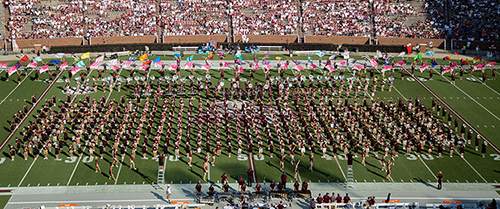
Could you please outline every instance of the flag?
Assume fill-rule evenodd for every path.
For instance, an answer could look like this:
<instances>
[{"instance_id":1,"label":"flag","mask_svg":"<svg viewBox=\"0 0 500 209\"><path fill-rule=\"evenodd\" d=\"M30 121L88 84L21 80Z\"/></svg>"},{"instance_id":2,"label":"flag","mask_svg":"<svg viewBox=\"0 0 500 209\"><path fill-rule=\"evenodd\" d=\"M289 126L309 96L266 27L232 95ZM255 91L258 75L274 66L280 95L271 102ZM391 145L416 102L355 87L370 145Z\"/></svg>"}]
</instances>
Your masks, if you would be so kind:
<instances>
[{"instance_id":1,"label":"flag","mask_svg":"<svg viewBox=\"0 0 500 209\"><path fill-rule=\"evenodd\" d=\"M304 68L303 67L299 65L295 65L294 68L295 70L300 71Z\"/></svg>"},{"instance_id":2,"label":"flag","mask_svg":"<svg viewBox=\"0 0 500 209\"><path fill-rule=\"evenodd\" d=\"M386 65L388 66L384 66L381 71L383 72L391 70L392 66L390 65Z\"/></svg>"},{"instance_id":3,"label":"flag","mask_svg":"<svg viewBox=\"0 0 500 209\"><path fill-rule=\"evenodd\" d=\"M98 62L95 62L90 65L90 69L97 69L98 67Z\"/></svg>"},{"instance_id":4,"label":"flag","mask_svg":"<svg viewBox=\"0 0 500 209\"><path fill-rule=\"evenodd\" d=\"M110 59L118 59L118 57L117 53L110 55Z\"/></svg>"},{"instance_id":5,"label":"flag","mask_svg":"<svg viewBox=\"0 0 500 209\"><path fill-rule=\"evenodd\" d=\"M331 59L336 60L338 57L338 55L332 55L328 58Z\"/></svg>"},{"instance_id":6,"label":"flag","mask_svg":"<svg viewBox=\"0 0 500 209\"><path fill-rule=\"evenodd\" d=\"M169 71L173 71L177 69L178 66L176 65L170 65L168 68Z\"/></svg>"},{"instance_id":7,"label":"flag","mask_svg":"<svg viewBox=\"0 0 500 209\"><path fill-rule=\"evenodd\" d=\"M330 72L334 72L335 70L335 68L333 66L329 65L326 66L326 67Z\"/></svg>"},{"instance_id":8,"label":"flag","mask_svg":"<svg viewBox=\"0 0 500 209\"><path fill-rule=\"evenodd\" d=\"M258 63L255 63L254 69L257 70L259 69L259 67Z\"/></svg>"},{"instance_id":9,"label":"flag","mask_svg":"<svg viewBox=\"0 0 500 209\"><path fill-rule=\"evenodd\" d=\"M8 73L9 76L13 74L13 73L17 71L17 68L15 66L11 66L13 67L9 68Z\"/></svg>"},{"instance_id":10,"label":"flag","mask_svg":"<svg viewBox=\"0 0 500 209\"><path fill-rule=\"evenodd\" d=\"M399 57L404 57L406 53L407 52L402 51L404 52L399 53L398 56Z\"/></svg>"},{"instance_id":11,"label":"flag","mask_svg":"<svg viewBox=\"0 0 500 209\"><path fill-rule=\"evenodd\" d=\"M394 65L397 66L402 67L406 64L405 61L399 61Z\"/></svg>"},{"instance_id":12,"label":"flag","mask_svg":"<svg viewBox=\"0 0 500 209\"><path fill-rule=\"evenodd\" d=\"M42 62L43 61L41 57L39 55L37 58L36 56L33 60L33 62Z\"/></svg>"},{"instance_id":13,"label":"flag","mask_svg":"<svg viewBox=\"0 0 500 209\"><path fill-rule=\"evenodd\" d=\"M213 58L213 54L214 53L210 52L209 53L208 59L212 60Z\"/></svg>"},{"instance_id":14,"label":"flag","mask_svg":"<svg viewBox=\"0 0 500 209\"><path fill-rule=\"evenodd\" d=\"M383 57L381 51L379 50L376 51L376 56L374 57L381 58Z\"/></svg>"},{"instance_id":15,"label":"flag","mask_svg":"<svg viewBox=\"0 0 500 209\"><path fill-rule=\"evenodd\" d=\"M76 67L85 67L85 62L84 64L83 60L79 61L76 65Z\"/></svg>"},{"instance_id":16,"label":"flag","mask_svg":"<svg viewBox=\"0 0 500 209\"><path fill-rule=\"evenodd\" d=\"M17 67L15 68L18 69L22 67L22 65L18 62L13 66Z\"/></svg>"},{"instance_id":17,"label":"flag","mask_svg":"<svg viewBox=\"0 0 500 209\"><path fill-rule=\"evenodd\" d=\"M148 53L144 54L141 56L139 58L140 61L144 61L144 60L148 59L148 54L146 54Z\"/></svg>"},{"instance_id":18,"label":"flag","mask_svg":"<svg viewBox=\"0 0 500 209\"><path fill-rule=\"evenodd\" d=\"M193 66L193 62L189 62L185 64L184 65L185 69L190 68Z\"/></svg>"},{"instance_id":19,"label":"flag","mask_svg":"<svg viewBox=\"0 0 500 209\"><path fill-rule=\"evenodd\" d=\"M266 59L270 57L269 54L269 52L267 50L265 53L265 57L263 58L267 58ZM241 55L241 54L240 53L240 55Z\"/></svg>"},{"instance_id":20,"label":"flag","mask_svg":"<svg viewBox=\"0 0 500 209\"><path fill-rule=\"evenodd\" d=\"M129 56L128 61L136 61L137 60L136 57L130 57Z\"/></svg>"},{"instance_id":21,"label":"flag","mask_svg":"<svg viewBox=\"0 0 500 209\"><path fill-rule=\"evenodd\" d=\"M344 51L346 52L342 53L343 58L345 59L349 59L349 51Z\"/></svg>"},{"instance_id":22,"label":"flag","mask_svg":"<svg viewBox=\"0 0 500 209\"><path fill-rule=\"evenodd\" d=\"M373 67L377 67L378 65L377 61L374 59L369 60L371 61L372 68Z\"/></svg>"},{"instance_id":23,"label":"flag","mask_svg":"<svg viewBox=\"0 0 500 209\"><path fill-rule=\"evenodd\" d=\"M244 71L243 67L240 66L239 69L239 73L244 73Z\"/></svg>"},{"instance_id":24,"label":"flag","mask_svg":"<svg viewBox=\"0 0 500 209\"><path fill-rule=\"evenodd\" d=\"M118 60L117 59L113 59L109 61L106 63L109 65L118 65Z\"/></svg>"},{"instance_id":25,"label":"flag","mask_svg":"<svg viewBox=\"0 0 500 209\"><path fill-rule=\"evenodd\" d=\"M267 64L265 64L263 68L264 69L269 70L273 67L271 65Z\"/></svg>"},{"instance_id":26,"label":"flag","mask_svg":"<svg viewBox=\"0 0 500 209\"><path fill-rule=\"evenodd\" d=\"M9 63L0 63L0 67L4 68L8 68L7 67Z\"/></svg>"},{"instance_id":27,"label":"flag","mask_svg":"<svg viewBox=\"0 0 500 209\"><path fill-rule=\"evenodd\" d=\"M473 57L473 62L476 63L478 61L482 61L482 56L478 56L474 58Z\"/></svg>"},{"instance_id":28,"label":"flag","mask_svg":"<svg viewBox=\"0 0 500 209\"><path fill-rule=\"evenodd\" d=\"M424 72L422 71L426 71L424 70L428 68L428 67L427 63L423 63L421 67L419 69L422 74Z\"/></svg>"},{"instance_id":29,"label":"flag","mask_svg":"<svg viewBox=\"0 0 500 209\"><path fill-rule=\"evenodd\" d=\"M433 68L437 65L439 64L434 60L431 64L432 69Z\"/></svg>"},{"instance_id":30,"label":"flag","mask_svg":"<svg viewBox=\"0 0 500 209\"><path fill-rule=\"evenodd\" d=\"M281 65L283 69L288 69L288 64L284 63Z\"/></svg>"},{"instance_id":31,"label":"flag","mask_svg":"<svg viewBox=\"0 0 500 209\"><path fill-rule=\"evenodd\" d=\"M12 42L13 51L19 51L19 47L16 40L13 39Z\"/></svg>"},{"instance_id":32,"label":"flag","mask_svg":"<svg viewBox=\"0 0 500 209\"><path fill-rule=\"evenodd\" d=\"M70 71L73 75L79 71L80 71L80 68L77 66L75 67Z\"/></svg>"},{"instance_id":33,"label":"flag","mask_svg":"<svg viewBox=\"0 0 500 209\"><path fill-rule=\"evenodd\" d=\"M312 58L308 56L308 63L313 63L313 59Z\"/></svg>"},{"instance_id":34,"label":"flag","mask_svg":"<svg viewBox=\"0 0 500 209\"><path fill-rule=\"evenodd\" d=\"M456 62L455 62L451 64L451 67L454 68L458 67L458 66Z\"/></svg>"},{"instance_id":35,"label":"flag","mask_svg":"<svg viewBox=\"0 0 500 209\"><path fill-rule=\"evenodd\" d=\"M242 60L243 59L241 54L242 53L238 52L235 54L235 58L238 59ZM267 54L268 56L268 52L266 52Z\"/></svg>"},{"instance_id":36,"label":"flag","mask_svg":"<svg viewBox=\"0 0 500 209\"><path fill-rule=\"evenodd\" d=\"M313 63L311 63L310 66L310 68L314 69L318 67Z\"/></svg>"},{"instance_id":37,"label":"flag","mask_svg":"<svg viewBox=\"0 0 500 209\"><path fill-rule=\"evenodd\" d=\"M262 64L265 65L269 65L269 61L264 60L263 62L262 60Z\"/></svg>"},{"instance_id":38,"label":"flag","mask_svg":"<svg viewBox=\"0 0 500 209\"><path fill-rule=\"evenodd\" d=\"M63 62L60 66L60 69L63 70L68 67L68 63L67 62Z\"/></svg>"},{"instance_id":39,"label":"flag","mask_svg":"<svg viewBox=\"0 0 500 209\"><path fill-rule=\"evenodd\" d=\"M48 65L42 65L44 66L40 67L39 71L40 69L40 73L44 73L44 72L48 71L49 67Z\"/></svg>"},{"instance_id":40,"label":"flag","mask_svg":"<svg viewBox=\"0 0 500 209\"><path fill-rule=\"evenodd\" d=\"M219 59L224 59L225 57L225 53L221 53L220 55L219 53Z\"/></svg>"},{"instance_id":41,"label":"flag","mask_svg":"<svg viewBox=\"0 0 500 209\"><path fill-rule=\"evenodd\" d=\"M147 65L149 65L153 62L151 61L146 61L142 63L142 66Z\"/></svg>"},{"instance_id":42,"label":"flag","mask_svg":"<svg viewBox=\"0 0 500 209\"><path fill-rule=\"evenodd\" d=\"M461 61L461 65L469 65L469 61L466 59Z\"/></svg>"},{"instance_id":43,"label":"flag","mask_svg":"<svg viewBox=\"0 0 500 209\"><path fill-rule=\"evenodd\" d=\"M60 59L64 57L65 53L58 53L54 55L54 58L56 58Z\"/></svg>"},{"instance_id":44,"label":"flag","mask_svg":"<svg viewBox=\"0 0 500 209\"><path fill-rule=\"evenodd\" d=\"M147 65L143 65L139 67L139 70L143 71L147 70L149 66Z\"/></svg>"},{"instance_id":45,"label":"flag","mask_svg":"<svg viewBox=\"0 0 500 209\"><path fill-rule=\"evenodd\" d=\"M56 65L62 62L59 60L52 60L48 63L51 64L52 64Z\"/></svg>"},{"instance_id":46,"label":"flag","mask_svg":"<svg viewBox=\"0 0 500 209\"><path fill-rule=\"evenodd\" d=\"M451 67L447 67L447 68L443 70L441 74L443 75L445 73L454 71L453 70L453 68Z\"/></svg>"},{"instance_id":47,"label":"flag","mask_svg":"<svg viewBox=\"0 0 500 209\"><path fill-rule=\"evenodd\" d=\"M131 61L127 61L122 64L122 68L129 67L131 65Z\"/></svg>"},{"instance_id":48,"label":"flag","mask_svg":"<svg viewBox=\"0 0 500 209\"><path fill-rule=\"evenodd\" d=\"M26 66L32 68L33 68L37 67L38 63L37 62L34 62L30 63Z\"/></svg>"},{"instance_id":49,"label":"flag","mask_svg":"<svg viewBox=\"0 0 500 209\"><path fill-rule=\"evenodd\" d=\"M295 65L300 65L301 63L301 62L297 60L293 60L291 61L295 63Z\"/></svg>"},{"instance_id":50,"label":"flag","mask_svg":"<svg viewBox=\"0 0 500 209\"><path fill-rule=\"evenodd\" d=\"M339 61L335 63L335 65L340 66L342 66L346 64L346 62L344 61Z\"/></svg>"},{"instance_id":51,"label":"flag","mask_svg":"<svg viewBox=\"0 0 500 209\"><path fill-rule=\"evenodd\" d=\"M76 62L80 61L80 58L76 56L73 56L74 62ZM41 59L40 60L41 62Z\"/></svg>"},{"instance_id":52,"label":"flag","mask_svg":"<svg viewBox=\"0 0 500 209\"><path fill-rule=\"evenodd\" d=\"M422 54L419 54L415 56L414 59L414 60L418 60L422 59Z\"/></svg>"},{"instance_id":53,"label":"flag","mask_svg":"<svg viewBox=\"0 0 500 209\"><path fill-rule=\"evenodd\" d=\"M476 66L474 66L474 70L482 70L483 69L485 65L484 64L480 64Z\"/></svg>"},{"instance_id":54,"label":"flag","mask_svg":"<svg viewBox=\"0 0 500 209\"><path fill-rule=\"evenodd\" d=\"M83 59L87 59L91 57L90 56L89 52L85 53L80 57L83 61Z\"/></svg>"},{"instance_id":55,"label":"flag","mask_svg":"<svg viewBox=\"0 0 500 209\"><path fill-rule=\"evenodd\" d=\"M159 62L160 62L160 57L155 58L152 62L154 63Z\"/></svg>"},{"instance_id":56,"label":"flag","mask_svg":"<svg viewBox=\"0 0 500 209\"><path fill-rule=\"evenodd\" d=\"M384 65L387 65L385 66L390 65L390 60L389 59L385 59L385 61Z\"/></svg>"},{"instance_id":57,"label":"flag","mask_svg":"<svg viewBox=\"0 0 500 209\"><path fill-rule=\"evenodd\" d=\"M97 58L96 58L95 62L100 62L104 61L104 56L102 55L100 56Z\"/></svg>"},{"instance_id":58,"label":"flag","mask_svg":"<svg viewBox=\"0 0 500 209\"><path fill-rule=\"evenodd\" d=\"M445 58L444 56L442 60L444 61L445 60L450 60L451 56L445 56Z\"/></svg>"},{"instance_id":59,"label":"flag","mask_svg":"<svg viewBox=\"0 0 500 209\"><path fill-rule=\"evenodd\" d=\"M410 54L412 53L412 49L411 44L410 42L407 46L406 44L407 53Z\"/></svg>"},{"instance_id":60,"label":"flag","mask_svg":"<svg viewBox=\"0 0 500 209\"><path fill-rule=\"evenodd\" d=\"M116 71L120 69L118 66L114 65L113 65L110 67Z\"/></svg>"},{"instance_id":61,"label":"flag","mask_svg":"<svg viewBox=\"0 0 500 209\"><path fill-rule=\"evenodd\" d=\"M208 65L203 65L202 68L208 71L208 69L209 71L212 66Z\"/></svg>"},{"instance_id":62,"label":"flag","mask_svg":"<svg viewBox=\"0 0 500 209\"><path fill-rule=\"evenodd\" d=\"M495 62L491 62L486 64L487 67L491 67L495 65L497 63Z\"/></svg>"},{"instance_id":63,"label":"flag","mask_svg":"<svg viewBox=\"0 0 500 209\"><path fill-rule=\"evenodd\" d=\"M187 58L186 59L187 62L191 62L193 60L194 56L195 55L192 55Z\"/></svg>"},{"instance_id":64,"label":"flag","mask_svg":"<svg viewBox=\"0 0 500 209\"><path fill-rule=\"evenodd\" d=\"M274 58L277 60L283 61L285 60L281 57L278 56Z\"/></svg>"},{"instance_id":65,"label":"flag","mask_svg":"<svg viewBox=\"0 0 500 209\"><path fill-rule=\"evenodd\" d=\"M162 67L163 66L163 62L159 61L157 62L156 62L153 64L157 67Z\"/></svg>"},{"instance_id":66,"label":"flag","mask_svg":"<svg viewBox=\"0 0 500 209\"><path fill-rule=\"evenodd\" d=\"M352 68L359 71L364 67L361 65L356 65Z\"/></svg>"},{"instance_id":67,"label":"flag","mask_svg":"<svg viewBox=\"0 0 500 209\"><path fill-rule=\"evenodd\" d=\"M228 64L225 60L223 63L223 67L228 67L229 66L229 62Z\"/></svg>"},{"instance_id":68,"label":"flag","mask_svg":"<svg viewBox=\"0 0 500 209\"><path fill-rule=\"evenodd\" d=\"M320 51L319 51L315 53L317 55L321 58L326 54Z\"/></svg>"},{"instance_id":69,"label":"flag","mask_svg":"<svg viewBox=\"0 0 500 209\"><path fill-rule=\"evenodd\" d=\"M460 54L458 53L460 52L456 51L453 53L456 54L458 56Z\"/></svg>"},{"instance_id":70,"label":"flag","mask_svg":"<svg viewBox=\"0 0 500 209\"><path fill-rule=\"evenodd\" d=\"M428 51L424 54L427 56L434 56L435 52L436 51Z\"/></svg>"},{"instance_id":71,"label":"flag","mask_svg":"<svg viewBox=\"0 0 500 209\"><path fill-rule=\"evenodd\" d=\"M19 60L23 63L25 62L30 59L27 57L29 56L25 55Z\"/></svg>"}]
</instances>

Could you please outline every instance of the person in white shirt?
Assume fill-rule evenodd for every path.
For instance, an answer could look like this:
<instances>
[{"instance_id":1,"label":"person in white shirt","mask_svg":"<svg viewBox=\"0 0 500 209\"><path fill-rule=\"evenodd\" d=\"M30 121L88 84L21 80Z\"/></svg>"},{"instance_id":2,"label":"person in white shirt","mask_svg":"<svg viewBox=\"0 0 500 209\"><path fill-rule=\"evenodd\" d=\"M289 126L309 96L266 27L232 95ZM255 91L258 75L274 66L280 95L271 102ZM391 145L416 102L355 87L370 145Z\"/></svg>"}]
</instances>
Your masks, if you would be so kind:
<instances>
[{"instance_id":1,"label":"person in white shirt","mask_svg":"<svg viewBox=\"0 0 500 209\"><path fill-rule=\"evenodd\" d=\"M170 198L171 194L171 190L170 185L167 185L166 192L166 196L169 204L170 202L171 204L171 199Z\"/></svg>"}]
</instances>

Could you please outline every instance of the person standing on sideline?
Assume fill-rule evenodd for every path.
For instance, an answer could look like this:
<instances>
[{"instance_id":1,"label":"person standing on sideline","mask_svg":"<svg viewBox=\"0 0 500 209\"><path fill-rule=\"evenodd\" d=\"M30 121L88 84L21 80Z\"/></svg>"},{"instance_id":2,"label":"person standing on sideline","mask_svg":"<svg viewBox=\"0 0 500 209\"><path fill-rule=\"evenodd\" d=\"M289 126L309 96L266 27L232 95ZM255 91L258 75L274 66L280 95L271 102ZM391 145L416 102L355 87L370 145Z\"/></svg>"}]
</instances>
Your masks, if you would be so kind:
<instances>
[{"instance_id":1,"label":"person standing on sideline","mask_svg":"<svg viewBox=\"0 0 500 209\"><path fill-rule=\"evenodd\" d=\"M170 185L167 185L166 192L166 196L169 204L170 202L171 204L171 199L170 198L171 194L171 190Z\"/></svg>"},{"instance_id":2,"label":"person standing on sideline","mask_svg":"<svg viewBox=\"0 0 500 209\"><path fill-rule=\"evenodd\" d=\"M438 184L437 189L440 190L442 189L442 185L443 175L441 171L439 171L439 173L437 177L437 182Z\"/></svg>"},{"instance_id":3,"label":"person standing on sideline","mask_svg":"<svg viewBox=\"0 0 500 209\"><path fill-rule=\"evenodd\" d=\"M251 187L252 187L253 177L253 172L252 168L248 168L246 172L247 172L247 178L248 186Z\"/></svg>"}]
</instances>

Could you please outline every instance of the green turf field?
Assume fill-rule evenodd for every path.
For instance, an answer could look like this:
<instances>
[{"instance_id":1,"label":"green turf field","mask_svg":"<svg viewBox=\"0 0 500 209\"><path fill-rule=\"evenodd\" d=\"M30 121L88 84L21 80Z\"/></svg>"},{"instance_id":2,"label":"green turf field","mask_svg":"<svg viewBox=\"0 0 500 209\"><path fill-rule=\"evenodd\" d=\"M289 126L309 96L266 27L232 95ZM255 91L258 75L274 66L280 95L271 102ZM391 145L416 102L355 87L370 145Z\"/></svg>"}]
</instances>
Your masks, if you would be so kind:
<instances>
[{"instance_id":1,"label":"green turf field","mask_svg":"<svg viewBox=\"0 0 500 209\"><path fill-rule=\"evenodd\" d=\"M35 159L31 156L25 161L21 155L16 155L15 160L11 162L8 148L6 146L0 153L0 187L33 186L127 184L148 184L157 181L158 162L152 159L151 149L148 150L147 159L141 159L142 151L138 148L135 163L138 170L131 170L128 158L113 171L117 181L108 180L112 158L108 149L100 165L102 173L94 173L95 163L86 151L82 158L69 158L67 150L60 154L61 161L56 161L53 152L46 161L41 156ZM491 79L491 72L488 67L488 79L485 85L481 84L481 74L476 71L473 75L465 74L462 80L457 77L456 85L450 85L450 73L441 76L434 73L433 80L429 80L428 70L421 74L418 70L415 74L423 83L440 97L499 148L500 108L500 83ZM415 157L415 152L409 156L400 153L392 169L392 179L397 182L435 181L438 171L444 171L444 182L496 182L500 176L500 155L488 146L486 157L482 158L479 151L475 151L472 144L467 146L464 158L460 158L456 152L451 159L446 151L443 158L436 158L437 150L430 156ZM0 106L1 126L0 137L3 141L9 134L10 122L17 111L21 110L24 105L31 107L31 95L39 97L49 85L45 80L49 78L47 73L40 75L40 81L35 81L33 71L28 70L28 77L22 76L21 84L17 85L17 75L13 75L5 82L5 72L0 69ZM347 160L339 154L335 159L329 151L327 157L322 157L320 150L316 149L313 172L309 171L309 155L302 157L297 152L295 160L300 160L298 179L314 182L344 182L347 174ZM192 167L187 166L186 152L181 147L179 159L169 156L166 161L165 183L188 183L202 180L204 156L193 155ZM399 68L394 74L394 85L392 91L381 91L379 85L374 97L377 101L381 99L388 100L409 99L418 97L427 107L431 107L432 95L408 75L402 80ZM246 171L249 166L248 156L244 154L239 157L234 146L231 159L227 155L224 144L221 157L217 157L215 166L209 166L208 178L213 182L219 181L222 174L227 173L230 182L236 182L241 175L246 179ZM361 157L355 158L353 167L355 181L360 182L385 182L385 172L381 170L381 162L371 154L366 160L366 166L361 165ZM263 157L254 157L255 171L259 181L279 180L281 172L279 166L279 148L275 147L274 157L270 158L269 152L265 148ZM7 145L15 144L15 137L19 136L28 121L32 121L46 100L56 95L59 106L66 96L62 91L65 87L65 82L57 82L47 92L45 96ZM131 93L123 85L119 93L117 89L102 91L101 82L98 82L97 92L90 94L90 98L99 100L103 95L107 101L113 99L118 102L123 94L129 99ZM293 179L295 166L290 165L290 158L286 157L284 170L287 174L289 181ZM255 71L253 83L265 83L263 70ZM232 70L225 70L225 88L229 87L229 79L235 78ZM218 70L213 70L211 80L215 85L220 77ZM87 95L77 95L70 98L81 103ZM120 70L118 75L124 78L130 75L129 70ZM193 76L205 78L205 71L197 70ZM184 114L181 122L185 127L187 116L187 99ZM197 130L194 125L192 146L196 147L195 143ZM174 115L172 130L177 130L177 115ZM90 79L97 78L98 72L94 70L88 75ZM246 70L240 77L250 80L250 73ZM293 77L293 70L286 70L284 77ZM212 141L215 145L215 129L212 124ZM180 76L189 76L189 71L181 70ZM193 110L197 113L198 102L195 98ZM266 105L272 99L266 96L262 99ZM160 73L152 69L151 74L158 78ZM225 131L221 131L221 141L226 140ZM309 70L303 70L301 74L309 77ZM277 70L271 70L271 76L278 76ZM60 78L64 80L69 75L65 71ZM345 77L351 77L351 70L346 70ZM244 55L244 59L253 59L253 55ZM201 60L204 56L196 55L194 60ZM205 136L208 127L204 125L202 131ZM306 61L307 56L293 58ZM233 144L237 144L236 136L232 135ZM174 72L166 71L166 75L172 77ZM174 60L170 57L161 57L162 60ZM317 69L313 72L317 75L323 72ZM112 75L108 72L103 73L104 77ZM382 76L380 72L375 71L376 76ZM180 105L177 99L176 111ZM444 64L449 61L437 61ZM273 128L273 137L277 136ZM229 54L226 59L232 60ZM354 57L360 61L362 57ZM182 134L184 138L186 134L184 130ZM138 71L142 76L145 72ZM435 111L433 117L438 117ZM122 57L123 61L129 57ZM176 131L171 136L175 137ZM332 75L338 75L338 71Z\"/></svg>"},{"instance_id":2,"label":"green turf field","mask_svg":"<svg viewBox=\"0 0 500 209\"><path fill-rule=\"evenodd\" d=\"M0 208L4 208L7 204L9 200L11 197L11 195L0 195Z\"/></svg>"}]
</instances>

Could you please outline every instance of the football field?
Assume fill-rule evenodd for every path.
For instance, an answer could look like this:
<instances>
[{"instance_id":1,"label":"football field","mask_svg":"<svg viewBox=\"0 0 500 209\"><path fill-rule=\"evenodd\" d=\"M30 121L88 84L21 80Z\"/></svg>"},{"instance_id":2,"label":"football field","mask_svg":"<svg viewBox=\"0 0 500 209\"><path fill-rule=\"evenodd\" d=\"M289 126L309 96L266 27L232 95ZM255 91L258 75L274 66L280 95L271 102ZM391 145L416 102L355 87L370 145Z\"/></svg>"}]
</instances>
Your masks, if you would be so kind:
<instances>
[{"instance_id":1,"label":"football field","mask_svg":"<svg viewBox=\"0 0 500 209\"><path fill-rule=\"evenodd\" d=\"M95 172L95 164L86 147L80 159L76 153L70 158L67 146L59 155L59 160L55 159L54 148L50 152L48 158L30 156L24 161L22 149L12 162L8 146L16 144L16 137L22 138L22 133L31 121L35 121L44 105L55 95L57 103L52 109L57 112L67 97L65 93L68 70L60 73L51 69L55 81L52 86L48 81L49 75L45 73L41 74L39 81L35 80L35 72L30 70L23 72L19 83L15 72L6 82L4 68L0 73L0 123L1 127L0 136L3 147L0 157L0 187L89 185L146 184L156 183L158 174L158 159L153 158L152 140L148 140L148 150L145 158L141 157L143 153L138 145L135 165L137 170L130 169L129 157L131 150L128 146L125 159L112 170L116 181L108 180L112 160L111 147L107 147L103 159L98 160L102 173ZM472 76L467 69L461 80L457 75L456 84L450 84L451 78L450 72L443 75L435 72L431 81L429 77L429 70L419 73L418 66L413 78L408 72L402 80L401 69L395 69L393 90L388 92L388 86L382 91L379 83L375 93L366 95L367 100L402 101L419 99L426 107L431 108L431 100L443 101L460 115L454 115L450 128L454 129L454 117L462 117L493 144L487 147L485 158L481 157L481 144L477 152L474 147L474 140L466 146L463 158L459 156L458 148L451 158L447 148L442 158L437 158L437 149L428 156L426 148L419 157L415 151L405 156L406 151L401 150L392 167L391 179L395 182L435 182L439 171L443 172L445 182L476 183L496 183L500 178L500 155L495 147L500 147L500 83L491 77L491 67L486 68L487 77L486 84L483 84L481 71L474 71ZM280 160L280 151L277 140L273 158L270 157L270 151L264 146L263 155L248 156L245 151L238 157L236 134L231 135L233 147L231 157L227 153L226 144L222 143L222 153L215 161L215 166L208 165L207 180L203 180L204 171L205 149L203 145L201 156L196 153L196 131L192 131L192 145L194 152L191 166L188 165L188 159L183 145L180 149L179 158L174 157L172 143L165 161L165 183L180 184L208 180L216 183L221 180L221 174L226 173L230 182L235 183L241 175L246 181L246 171L250 166L255 171L256 179L260 182L279 181L281 173ZM314 158L314 168L312 173L309 169L309 153L302 157L297 150L294 160L299 161L297 180L315 182L345 182L347 175L347 160L340 151L334 156L330 149L323 155L321 149L316 148ZM113 100L117 103L124 97L136 101L132 95L136 86L133 80L128 89L123 81L120 92L116 86L111 89L107 86L104 92L98 70L89 70L85 77L96 91L92 93L77 95L69 95L70 100L81 105L87 96L98 101L102 100L107 104ZM353 169L355 182L386 182L386 172L382 170L382 160L370 152L363 167L360 154L354 158ZM188 106L189 96L176 96L171 138L175 141L178 125L186 126L188 118ZM266 82L265 74L262 69L255 71L253 81L246 64L244 73L240 75L241 81L250 81L255 85ZM11 122L26 104L29 111L25 118L19 118L22 123L11 133ZM158 78L162 77L158 67L152 67L145 81L154 80L151 90L156 91ZM205 138L210 126L212 144L216 144L215 124L208 125L204 120L200 132ZM295 165L291 165L288 155L284 161L285 165L283 170L288 176L288 181L294 180ZM218 61L214 61L215 65L210 71L213 90L220 79ZM163 90L158 111L153 119L155 124L159 124L159 114L162 110L163 98L172 103L172 97L165 95L166 89ZM235 76L233 70L226 69L224 79L224 87L229 88ZM206 70L197 69L193 75L194 84L199 77L205 84ZM200 114L198 108L198 97L206 101L204 91L193 100L193 114ZM130 70L120 68L116 73L124 82L131 75ZM276 60L270 57L271 64L270 77L277 77ZM198 68L205 64L202 57L198 55L193 59ZM284 72L284 77L294 78L295 70L291 67ZM317 87L317 76L325 73L320 69L314 69L314 86ZM345 79L353 77L352 69L343 67ZM182 68L179 78L186 77L188 86L190 72ZM178 116L180 104L179 97L183 97L185 101L183 114ZM137 112L137 121L143 113L142 107L147 99L142 99ZM444 119L436 111L432 111L433 116L448 124L447 115ZM274 99L266 94L262 98L265 105ZM380 65L374 73L379 79L383 78ZM221 141L226 140L225 126L221 126ZM81 70L70 82L71 87L76 86L74 78L88 70ZM111 77L113 70L101 73L103 78ZM144 76L146 72L138 70L132 78ZM165 76L172 78L176 72L165 70ZM299 73L309 78L310 70L304 69ZM356 98L360 104L363 100L363 94L361 90ZM38 100L33 109L31 101L33 94ZM143 145L143 139L146 134L145 128L138 144ZM161 57L162 61L174 62L171 57ZM459 119L459 129L453 133L458 135L463 122ZM297 57L303 63L307 63L307 57ZM360 58L355 63L362 65L366 62ZM183 127L182 140L185 141L186 131ZM331 76L339 76L338 68ZM277 132L272 128L273 141ZM313 56L314 62L318 63L318 56ZM285 153L290 155L290 150L286 148ZM229 125L234 129L235 121ZM153 103L153 99L151 95L148 100ZM71 129L71 125L66 125L66 129ZM93 87L94 79L98 86ZM160 146L158 153L164 151ZM349 101L353 104L352 94ZM124 62L128 58L120 57ZM195 124L192 130L198 130ZM362 76L369 76L369 71ZM387 77L391 72L384 72ZM345 92L340 98L345 99ZM147 121L152 116L146 115ZM186 86L186 94L190 91ZM164 139L162 134L161 146ZM384 154L381 150L379 157ZM69 136L73 136L72 129Z\"/></svg>"}]
</instances>

